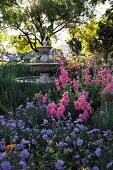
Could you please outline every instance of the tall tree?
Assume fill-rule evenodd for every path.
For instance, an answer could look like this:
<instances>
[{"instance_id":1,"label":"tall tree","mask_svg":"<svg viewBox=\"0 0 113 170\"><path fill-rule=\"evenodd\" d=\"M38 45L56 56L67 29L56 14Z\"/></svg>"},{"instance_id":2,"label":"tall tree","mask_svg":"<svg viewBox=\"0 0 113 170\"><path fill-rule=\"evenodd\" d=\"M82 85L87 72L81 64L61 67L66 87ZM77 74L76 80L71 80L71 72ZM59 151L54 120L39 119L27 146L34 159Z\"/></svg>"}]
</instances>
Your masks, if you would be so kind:
<instances>
[{"instance_id":1,"label":"tall tree","mask_svg":"<svg viewBox=\"0 0 113 170\"><path fill-rule=\"evenodd\" d=\"M80 42L77 38L73 38L66 43L68 43L70 48L72 51L73 52L77 53L75 54L77 55L81 52L82 48L81 40Z\"/></svg>"},{"instance_id":2,"label":"tall tree","mask_svg":"<svg viewBox=\"0 0 113 170\"><path fill-rule=\"evenodd\" d=\"M64 28L69 28L73 23L77 23L80 22L81 18L85 18L91 14L92 9L91 7L99 1L102 1L100 0L94 0L96 1L90 0L40 0L7 0L9 1L9 5L6 3L3 4L1 10L3 22L4 22L5 26L9 26L17 30L20 30L21 34L20 35L21 37L25 37L27 42L29 43L31 47L34 51L38 51L37 46L37 42L41 44L42 45L43 44L43 40L46 39L47 43L50 44L50 38L55 36L57 32L61 31Z\"/></svg>"}]
</instances>

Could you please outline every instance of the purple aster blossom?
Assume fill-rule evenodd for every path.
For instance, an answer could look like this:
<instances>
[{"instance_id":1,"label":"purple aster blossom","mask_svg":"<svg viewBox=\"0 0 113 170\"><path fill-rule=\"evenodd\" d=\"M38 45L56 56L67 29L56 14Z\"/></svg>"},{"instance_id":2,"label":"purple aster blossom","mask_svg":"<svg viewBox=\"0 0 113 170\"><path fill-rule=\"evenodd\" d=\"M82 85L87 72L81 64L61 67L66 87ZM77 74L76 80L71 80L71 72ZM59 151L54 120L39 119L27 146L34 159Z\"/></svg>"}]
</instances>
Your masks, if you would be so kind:
<instances>
[{"instance_id":1,"label":"purple aster blossom","mask_svg":"<svg viewBox=\"0 0 113 170\"><path fill-rule=\"evenodd\" d=\"M2 151L5 150L5 142L0 142L0 148Z\"/></svg>"},{"instance_id":2,"label":"purple aster blossom","mask_svg":"<svg viewBox=\"0 0 113 170\"><path fill-rule=\"evenodd\" d=\"M35 139L32 139L31 142L32 144L36 145L37 143Z\"/></svg>"},{"instance_id":3,"label":"purple aster blossom","mask_svg":"<svg viewBox=\"0 0 113 170\"><path fill-rule=\"evenodd\" d=\"M5 118L4 117L3 115L0 115L0 120Z\"/></svg>"},{"instance_id":4,"label":"purple aster blossom","mask_svg":"<svg viewBox=\"0 0 113 170\"><path fill-rule=\"evenodd\" d=\"M93 145L99 145L103 143L103 139L98 139L100 140L96 140L94 143L93 141Z\"/></svg>"},{"instance_id":5,"label":"purple aster blossom","mask_svg":"<svg viewBox=\"0 0 113 170\"><path fill-rule=\"evenodd\" d=\"M63 148L64 144L63 142L59 142L57 146L60 148Z\"/></svg>"},{"instance_id":6,"label":"purple aster blossom","mask_svg":"<svg viewBox=\"0 0 113 170\"><path fill-rule=\"evenodd\" d=\"M44 125L48 125L48 120L46 119L44 119L43 123Z\"/></svg>"},{"instance_id":7,"label":"purple aster blossom","mask_svg":"<svg viewBox=\"0 0 113 170\"><path fill-rule=\"evenodd\" d=\"M41 133L43 134L47 133L47 130L46 129L42 129Z\"/></svg>"},{"instance_id":8,"label":"purple aster blossom","mask_svg":"<svg viewBox=\"0 0 113 170\"><path fill-rule=\"evenodd\" d=\"M74 131L76 133L80 131L78 128L74 128L73 132Z\"/></svg>"},{"instance_id":9,"label":"purple aster blossom","mask_svg":"<svg viewBox=\"0 0 113 170\"><path fill-rule=\"evenodd\" d=\"M63 170L64 162L63 160L57 160L57 161L55 165L56 169L59 170Z\"/></svg>"},{"instance_id":10,"label":"purple aster blossom","mask_svg":"<svg viewBox=\"0 0 113 170\"><path fill-rule=\"evenodd\" d=\"M25 148L25 144L21 143L18 145L16 146L20 148L18 149L24 149Z\"/></svg>"},{"instance_id":11,"label":"purple aster blossom","mask_svg":"<svg viewBox=\"0 0 113 170\"><path fill-rule=\"evenodd\" d=\"M82 146L82 145L84 141L82 139L78 139L76 144L78 145L76 146Z\"/></svg>"},{"instance_id":12,"label":"purple aster blossom","mask_svg":"<svg viewBox=\"0 0 113 170\"><path fill-rule=\"evenodd\" d=\"M11 164L7 161L6 161L2 163L1 166L2 170L11 170Z\"/></svg>"},{"instance_id":13,"label":"purple aster blossom","mask_svg":"<svg viewBox=\"0 0 113 170\"><path fill-rule=\"evenodd\" d=\"M69 142L71 140L69 136L68 136L65 138L65 142Z\"/></svg>"},{"instance_id":14,"label":"purple aster blossom","mask_svg":"<svg viewBox=\"0 0 113 170\"><path fill-rule=\"evenodd\" d=\"M94 170L98 170L100 169L96 166L95 166L91 169Z\"/></svg>"},{"instance_id":15,"label":"purple aster blossom","mask_svg":"<svg viewBox=\"0 0 113 170\"><path fill-rule=\"evenodd\" d=\"M22 150L20 155L22 159L23 158L28 158L29 157L29 153L27 149L23 149L25 150Z\"/></svg>"},{"instance_id":16,"label":"purple aster blossom","mask_svg":"<svg viewBox=\"0 0 113 170\"><path fill-rule=\"evenodd\" d=\"M16 124L15 123L11 123L11 127L14 128L16 127Z\"/></svg>"},{"instance_id":17,"label":"purple aster blossom","mask_svg":"<svg viewBox=\"0 0 113 170\"><path fill-rule=\"evenodd\" d=\"M113 161L111 162L109 162L106 167L107 167L107 169L111 167L112 165L113 167Z\"/></svg>"},{"instance_id":18,"label":"purple aster blossom","mask_svg":"<svg viewBox=\"0 0 113 170\"><path fill-rule=\"evenodd\" d=\"M86 130L86 127L82 124L76 124L77 127L82 131Z\"/></svg>"},{"instance_id":19,"label":"purple aster blossom","mask_svg":"<svg viewBox=\"0 0 113 170\"><path fill-rule=\"evenodd\" d=\"M97 157L101 156L101 148L96 148L96 149L95 153Z\"/></svg>"},{"instance_id":20,"label":"purple aster blossom","mask_svg":"<svg viewBox=\"0 0 113 170\"><path fill-rule=\"evenodd\" d=\"M74 157L75 159L79 159L80 157L79 153L78 155L77 153Z\"/></svg>"},{"instance_id":21,"label":"purple aster blossom","mask_svg":"<svg viewBox=\"0 0 113 170\"><path fill-rule=\"evenodd\" d=\"M20 161L19 164L20 165L22 169L26 168L27 166L25 161Z\"/></svg>"},{"instance_id":22,"label":"purple aster blossom","mask_svg":"<svg viewBox=\"0 0 113 170\"><path fill-rule=\"evenodd\" d=\"M74 151L72 149L68 148L67 151L67 153L72 153Z\"/></svg>"},{"instance_id":23,"label":"purple aster blossom","mask_svg":"<svg viewBox=\"0 0 113 170\"><path fill-rule=\"evenodd\" d=\"M1 160L6 157L6 152L4 152L0 154L0 160Z\"/></svg>"},{"instance_id":24,"label":"purple aster blossom","mask_svg":"<svg viewBox=\"0 0 113 170\"><path fill-rule=\"evenodd\" d=\"M16 134L13 138L13 143L15 143L19 138Z\"/></svg>"},{"instance_id":25,"label":"purple aster blossom","mask_svg":"<svg viewBox=\"0 0 113 170\"><path fill-rule=\"evenodd\" d=\"M30 141L24 139L23 138L21 142L24 144L30 144Z\"/></svg>"},{"instance_id":26,"label":"purple aster blossom","mask_svg":"<svg viewBox=\"0 0 113 170\"><path fill-rule=\"evenodd\" d=\"M31 132L30 128L26 128L26 132L29 132L27 133Z\"/></svg>"},{"instance_id":27,"label":"purple aster blossom","mask_svg":"<svg viewBox=\"0 0 113 170\"><path fill-rule=\"evenodd\" d=\"M42 136L43 140L47 140L46 141L49 139L47 134L45 134Z\"/></svg>"},{"instance_id":28,"label":"purple aster blossom","mask_svg":"<svg viewBox=\"0 0 113 170\"><path fill-rule=\"evenodd\" d=\"M39 131L39 129L34 129L33 131L36 133L40 132Z\"/></svg>"},{"instance_id":29,"label":"purple aster blossom","mask_svg":"<svg viewBox=\"0 0 113 170\"><path fill-rule=\"evenodd\" d=\"M52 135L53 131L50 129L47 130L47 135Z\"/></svg>"}]
</instances>

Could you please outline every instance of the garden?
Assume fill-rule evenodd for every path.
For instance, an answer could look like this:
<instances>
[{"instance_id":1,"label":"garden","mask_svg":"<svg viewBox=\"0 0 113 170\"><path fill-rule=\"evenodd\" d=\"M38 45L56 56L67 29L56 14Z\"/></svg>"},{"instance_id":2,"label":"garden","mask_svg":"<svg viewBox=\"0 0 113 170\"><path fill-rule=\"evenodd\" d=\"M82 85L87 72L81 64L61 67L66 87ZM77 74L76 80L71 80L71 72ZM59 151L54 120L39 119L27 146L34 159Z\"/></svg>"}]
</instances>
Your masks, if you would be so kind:
<instances>
[{"instance_id":1,"label":"garden","mask_svg":"<svg viewBox=\"0 0 113 170\"><path fill-rule=\"evenodd\" d=\"M29 1L25 3L23 0L4 0L0 5L0 26L1 30L0 37L0 100L0 170L113 170L113 58L113 23L112 19L113 13L113 6L112 4L102 17L97 20L93 11L98 3L106 3L106 1L96 0L98 1L80 1L80 5L77 1L47 0ZM70 49L69 55L65 56L61 49L54 47L54 51L50 52L52 57L49 61L49 70L48 77L55 77L49 82L18 81L18 78L29 77L38 77L42 74L47 72L48 68L42 73L44 66L47 66L48 61L40 60L41 56L46 57L50 55L49 51L41 54L39 50L43 48L52 50L53 40L57 42L59 37L58 32L66 30L63 29L68 29L70 38L65 41ZM18 61L11 60L3 61L4 58L12 55L19 57ZM38 61L41 65L41 73L38 65L38 71L33 68L33 64L37 65ZM7 28L17 31L15 35L8 33L10 32ZM57 70L50 67L51 64L57 64Z\"/></svg>"}]
</instances>

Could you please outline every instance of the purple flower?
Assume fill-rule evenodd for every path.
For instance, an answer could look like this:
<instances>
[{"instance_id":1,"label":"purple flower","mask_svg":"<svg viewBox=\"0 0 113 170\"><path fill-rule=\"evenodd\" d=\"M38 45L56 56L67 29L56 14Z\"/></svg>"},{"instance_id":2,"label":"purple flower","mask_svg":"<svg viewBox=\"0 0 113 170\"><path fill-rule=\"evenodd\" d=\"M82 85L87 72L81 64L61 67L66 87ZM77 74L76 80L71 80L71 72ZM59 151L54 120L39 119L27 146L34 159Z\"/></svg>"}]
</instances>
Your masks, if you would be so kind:
<instances>
[{"instance_id":1,"label":"purple flower","mask_svg":"<svg viewBox=\"0 0 113 170\"><path fill-rule=\"evenodd\" d=\"M82 124L78 124L76 125L80 130L84 131L86 129L84 125Z\"/></svg>"},{"instance_id":2,"label":"purple flower","mask_svg":"<svg viewBox=\"0 0 113 170\"><path fill-rule=\"evenodd\" d=\"M96 166L95 166L91 169L94 170L98 170L100 169Z\"/></svg>"},{"instance_id":3,"label":"purple flower","mask_svg":"<svg viewBox=\"0 0 113 170\"><path fill-rule=\"evenodd\" d=\"M65 142L69 142L71 140L69 136L68 136L65 138Z\"/></svg>"},{"instance_id":4,"label":"purple flower","mask_svg":"<svg viewBox=\"0 0 113 170\"><path fill-rule=\"evenodd\" d=\"M6 152L4 152L0 154L0 160L4 158L5 156L6 158Z\"/></svg>"},{"instance_id":5,"label":"purple flower","mask_svg":"<svg viewBox=\"0 0 113 170\"><path fill-rule=\"evenodd\" d=\"M37 133L39 132L39 129L34 129L34 132Z\"/></svg>"},{"instance_id":6,"label":"purple flower","mask_svg":"<svg viewBox=\"0 0 113 170\"><path fill-rule=\"evenodd\" d=\"M19 164L23 169L26 168L27 164L26 166L26 162L22 161L20 161Z\"/></svg>"},{"instance_id":7,"label":"purple flower","mask_svg":"<svg viewBox=\"0 0 113 170\"><path fill-rule=\"evenodd\" d=\"M48 136L49 135L45 134L42 136L43 140L47 140L46 141L48 140Z\"/></svg>"},{"instance_id":8,"label":"purple flower","mask_svg":"<svg viewBox=\"0 0 113 170\"><path fill-rule=\"evenodd\" d=\"M43 124L46 125L48 124L48 120L46 119L44 119Z\"/></svg>"},{"instance_id":9,"label":"purple flower","mask_svg":"<svg viewBox=\"0 0 113 170\"><path fill-rule=\"evenodd\" d=\"M31 142L32 144L36 145L37 143L35 139L32 139Z\"/></svg>"},{"instance_id":10,"label":"purple flower","mask_svg":"<svg viewBox=\"0 0 113 170\"><path fill-rule=\"evenodd\" d=\"M20 154L21 158L28 158L29 157L29 153L27 149L23 149L25 150L21 151L21 156Z\"/></svg>"},{"instance_id":11,"label":"purple flower","mask_svg":"<svg viewBox=\"0 0 113 170\"><path fill-rule=\"evenodd\" d=\"M62 160L57 160L56 164L55 165L56 169L59 170L63 170L64 161Z\"/></svg>"},{"instance_id":12,"label":"purple flower","mask_svg":"<svg viewBox=\"0 0 113 170\"><path fill-rule=\"evenodd\" d=\"M74 128L74 130L72 130L76 133L80 131L79 130L78 128Z\"/></svg>"},{"instance_id":13,"label":"purple flower","mask_svg":"<svg viewBox=\"0 0 113 170\"><path fill-rule=\"evenodd\" d=\"M28 128L26 128L26 132L30 133L28 132L32 131Z\"/></svg>"},{"instance_id":14,"label":"purple flower","mask_svg":"<svg viewBox=\"0 0 113 170\"><path fill-rule=\"evenodd\" d=\"M74 151L72 149L68 148L67 151L67 153L72 153Z\"/></svg>"},{"instance_id":15,"label":"purple flower","mask_svg":"<svg viewBox=\"0 0 113 170\"><path fill-rule=\"evenodd\" d=\"M11 164L7 161L6 161L1 164L1 168L4 170L11 170Z\"/></svg>"},{"instance_id":16,"label":"purple flower","mask_svg":"<svg viewBox=\"0 0 113 170\"><path fill-rule=\"evenodd\" d=\"M16 134L13 138L13 143L15 143L19 138Z\"/></svg>"},{"instance_id":17,"label":"purple flower","mask_svg":"<svg viewBox=\"0 0 113 170\"><path fill-rule=\"evenodd\" d=\"M52 133L53 133L51 129L48 129L47 132L48 135L52 135Z\"/></svg>"},{"instance_id":18,"label":"purple flower","mask_svg":"<svg viewBox=\"0 0 113 170\"><path fill-rule=\"evenodd\" d=\"M82 146L82 145L84 141L82 139L78 139L77 142L77 146Z\"/></svg>"},{"instance_id":19,"label":"purple flower","mask_svg":"<svg viewBox=\"0 0 113 170\"><path fill-rule=\"evenodd\" d=\"M113 162L109 162L106 167L108 168L106 169L110 168L113 164Z\"/></svg>"},{"instance_id":20,"label":"purple flower","mask_svg":"<svg viewBox=\"0 0 113 170\"><path fill-rule=\"evenodd\" d=\"M81 157L79 156L81 155L77 154L72 158L79 159Z\"/></svg>"},{"instance_id":21,"label":"purple flower","mask_svg":"<svg viewBox=\"0 0 113 170\"><path fill-rule=\"evenodd\" d=\"M95 153L97 157L101 156L101 148L96 148L96 149Z\"/></svg>"},{"instance_id":22,"label":"purple flower","mask_svg":"<svg viewBox=\"0 0 113 170\"><path fill-rule=\"evenodd\" d=\"M63 142L59 142L57 146L60 148L63 148L64 144Z\"/></svg>"},{"instance_id":23,"label":"purple flower","mask_svg":"<svg viewBox=\"0 0 113 170\"><path fill-rule=\"evenodd\" d=\"M16 124L15 123L11 123L11 127L14 128L16 127Z\"/></svg>"},{"instance_id":24,"label":"purple flower","mask_svg":"<svg viewBox=\"0 0 113 170\"><path fill-rule=\"evenodd\" d=\"M21 143L22 142L24 144L29 144L30 142L28 140L22 139Z\"/></svg>"}]
</instances>

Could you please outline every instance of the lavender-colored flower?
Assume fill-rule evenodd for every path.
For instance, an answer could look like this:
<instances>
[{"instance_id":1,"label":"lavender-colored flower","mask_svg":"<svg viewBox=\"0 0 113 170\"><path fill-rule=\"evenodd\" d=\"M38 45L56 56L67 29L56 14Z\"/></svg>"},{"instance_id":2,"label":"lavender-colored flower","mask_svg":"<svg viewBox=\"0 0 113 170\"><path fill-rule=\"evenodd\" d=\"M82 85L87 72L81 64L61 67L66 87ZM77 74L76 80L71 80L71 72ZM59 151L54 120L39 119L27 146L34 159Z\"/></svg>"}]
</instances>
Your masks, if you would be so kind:
<instances>
[{"instance_id":1,"label":"lavender-colored flower","mask_svg":"<svg viewBox=\"0 0 113 170\"><path fill-rule=\"evenodd\" d=\"M13 143L15 143L19 138L16 134L13 138Z\"/></svg>"},{"instance_id":2,"label":"lavender-colored flower","mask_svg":"<svg viewBox=\"0 0 113 170\"><path fill-rule=\"evenodd\" d=\"M0 160L2 160L5 156L6 158L6 152L4 152L0 154Z\"/></svg>"},{"instance_id":3,"label":"lavender-colored flower","mask_svg":"<svg viewBox=\"0 0 113 170\"><path fill-rule=\"evenodd\" d=\"M52 133L53 133L51 129L48 129L47 132L48 135L52 135Z\"/></svg>"},{"instance_id":4,"label":"lavender-colored flower","mask_svg":"<svg viewBox=\"0 0 113 170\"><path fill-rule=\"evenodd\" d=\"M30 128L26 128L26 132L30 133L29 132L31 131Z\"/></svg>"},{"instance_id":5,"label":"lavender-colored flower","mask_svg":"<svg viewBox=\"0 0 113 170\"><path fill-rule=\"evenodd\" d=\"M6 141L2 142L2 139L0 143L0 148L2 151L5 150L5 142Z\"/></svg>"},{"instance_id":6,"label":"lavender-colored flower","mask_svg":"<svg viewBox=\"0 0 113 170\"><path fill-rule=\"evenodd\" d=\"M64 143L63 142L59 142L57 146L60 148L63 148L64 147Z\"/></svg>"},{"instance_id":7,"label":"lavender-colored flower","mask_svg":"<svg viewBox=\"0 0 113 170\"><path fill-rule=\"evenodd\" d=\"M106 167L108 168L106 169L110 168L113 164L113 162L109 162Z\"/></svg>"},{"instance_id":8,"label":"lavender-colored flower","mask_svg":"<svg viewBox=\"0 0 113 170\"><path fill-rule=\"evenodd\" d=\"M43 140L47 140L46 141L48 140L48 136L49 135L45 134L42 136Z\"/></svg>"},{"instance_id":9,"label":"lavender-colored flower","mask_svg":"<svg viewBox=\"0 0 113 170\"><path fill-rule=\"evenodd\" d=\"M16 127L16 124L15 123L11 123L11 127L14 128Z\"/></svg>"},{"instance_id":10,"label":"lavender-colored flower","mask_svg":"<svg viewBox=\"0 0 113 170\"><path fill-rule=\"evenodd\" d=\"M64 161L62 160L57 160L56 164L55 165L56 169L59 170L63 170Z\"/></svg>"},{"instance_id":11,"label":"lavender-colored flower","mask_svg":"<svg viewBox=\"0 0 113 170\"><path fill-rule=\"evenodd\" d=\"M23 167L23 169L27 167L26 162L22 161L20 161L19 164L21 167L22 169Z\"/></svg>"},{"instance_id":12,"label":"lavender-colored flower","mask_svg":"<svg viewBox=\"0 0 113 170\"><path fill-rule=\"evenodd\" d=\"M11 170L11 164L7 161L6 161L1 164L1 168L4 170Z\"/></svg>"},{"instance_id":13,"label":"lavender-colored flower","mask_svg":"<svg viewBox=\"0 0 113 170\"><path fill-rule=\"evenodd\" d=\"M20 154L21 158L28 158L29 157L29 153L27 149L23 149L25 150L21 151L21 156Z\"/></svg>"},{"instance_id":14,"label":"lavender-colored flower","mask_svg":"<svg viewBox=\"0 0 113 170\"><path fill-rule=\"evenodd\" d=\"M44 119L43 123L44 125L48 125L48 120L46 119Z\"/></svg>"},{"instance_id":15,"label":"lavender-colored flower","mask_svg":"<svg viewBox=\"0 0 113 170\"><path fill-rule=\"evenodd\" d=\"M76 133L80 131L78 128L74 128L73 132L74 131Z\"/></svg>"},{"instance_id":16,"label":"lavender-colored flower","mask_svg":"<svg viewBox=\"0 0 113 170\"><path fill-rule=\"evenodd\" d=\"M76 126L81 130L83 131L87 129L86 128L83 124L77 124Z\"/></svg>"},{"instance_id":17,"label":"lavender-colored flower","mask_svg":"<svg viewBox=\"0 0 113 170\"><path fill-rule=\"evenodd\" d=\"M39 129L34 129L34 132L37 133L39 132Z\"/></svg>"},{"instance_id":18,"label":"lavender-colored flower","mask_svg":"<svg viewBox=\"0 0 113 170\"><path fill-rule=\"evenodd\" d=\"M68 148L67 151L67 153L72 153L74 151L72 149Z\"/></svg>"},{"instance_id":19,"label":"lavender-colored flower","mask_svg":"<svg viewBox=\"0 0 113 170\"><path fill-rule=\"evenodd\" d=\"M96 149L95 153L97 157L101 156L101 148L96 148Z\"/></svg>"},{"instance_id":20,"label":"lavender-colored flower","mask_svg":"<svg viewBox=\"0 0 113 170\"><path fill-rule=\"evenodd\" d=\"M65 142L69 142L71 140L69 136L68 136L65 138Z\"/></svg>"},{"instance_id":21,"label":"lavender-colored flower","mask_svg":"<svg viewBox=\"0 0 113 170\"><path fill-rule=\"evenodd\" d=\"M82 139L78 139L77 142L77 146L82 146L82 145L84 141Z\"/></svg>"},{"instance_id":22,"label":"lavender-colored flower","mask_svg":"<svg viewBox=\"0 0 113 170\"><path fill-rule=\"evenodd\" d=\"M46 129L42 129L41 133L43 134L47 133L47 130Z\"/></svg>"},{"instance_id":23,"label":"lavender-colored flower","mask_svg":"<svg viewBox=\"0 0 113 170\"><path fill-rule=\"evenodd\" d=\"M100 169L96 166L95 166L91 169L94 170L98 170Z\"/></svg>"},{"instance_id":24,"label":"lavender-colored flower","mask_svg":"<svg viewBox=\"0 0 113 170\"><path fill-rule=\"evenodd\" d=\"M77 153L74 157L75 159L79 159L80 157L79 153L78 155Z\"/></svg>"},{"instance_id":25,"label":"lavender-colored flower","mask_svg":"<svg viewBox=\"0 0 113 170\"><path fill-rule=\"evenodd\" d=\"M24 144L29 144L31 142L29 141L24 139L23 138L21 142Z\"/></svg>"},{"instance_id":26,"label":"lavender-colored flower","mask_svg":"<svg viewBox=\"0 0 113 170\"><path fill-rule=\"evenodd\" d=\"M32 139L31 142L32 144L36 145L37 143L35 139Z\"/></svg>"}]
</instances>

